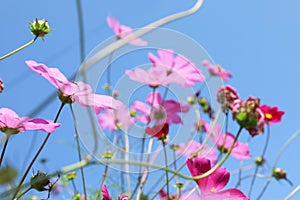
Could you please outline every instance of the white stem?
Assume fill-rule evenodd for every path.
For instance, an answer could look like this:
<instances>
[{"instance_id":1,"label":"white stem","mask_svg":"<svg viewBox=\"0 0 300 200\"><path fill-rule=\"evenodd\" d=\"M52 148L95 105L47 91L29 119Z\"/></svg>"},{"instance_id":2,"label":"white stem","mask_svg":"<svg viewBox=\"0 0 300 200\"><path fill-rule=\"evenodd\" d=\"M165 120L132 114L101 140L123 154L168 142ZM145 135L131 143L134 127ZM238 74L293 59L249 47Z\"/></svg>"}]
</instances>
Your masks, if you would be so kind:
<instances>
[{"instance_id":1,"label":"white stem","mask_svg":"<svg viewBox=\"0 0 300 200\"><path fill-rule=\"evenodd\" d=\"M125 131L125 160L128 161L129 161L129 142L128 131ZM127 162L126 166L126 170L127 184L128 193L130 194L131 193L130 182L130 172L129 165Z\"/></svg>"},{"instance_id":2,"label":"white stem","mask_svg":"<svg viewBox=\"0 0 300 200\"><path fill-rule=\"evenodd\" d=\"M107 46L101 50L84 62L81 69L81 73L83 73L100 60L114 51L128 43L130 41L138 37L140 37L149 32L156 29L157 28L168 23L176 20L190 15L198 11L201 6L202 6L203 2L203 0L197 0L197 1L193 7L185 11L180 12L166 17L158 20L142 28L135 31L131 34Z\"/></svg>"}]
</instances>

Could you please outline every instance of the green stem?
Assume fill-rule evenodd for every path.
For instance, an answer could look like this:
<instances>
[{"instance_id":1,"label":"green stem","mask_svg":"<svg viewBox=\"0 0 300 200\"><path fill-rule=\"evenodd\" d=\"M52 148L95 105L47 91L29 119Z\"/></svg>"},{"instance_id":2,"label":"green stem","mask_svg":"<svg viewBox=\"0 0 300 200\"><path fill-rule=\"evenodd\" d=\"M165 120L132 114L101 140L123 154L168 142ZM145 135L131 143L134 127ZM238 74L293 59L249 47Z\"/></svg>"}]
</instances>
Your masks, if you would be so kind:
<instances>
[{"instance_id":1,"label":"green stem","mask_svg":"<svg viewBox=\"0 0 300 200\"><path fill-rule=\"evenodd\" d=\"M102 194L102 188L104 184L106 178L107 176L108 166L106 163L105 168L105 170L103 176L103 178L100 185L99 189L97 193L96 200L99 200Z\"/></svg>"},{"instance_id":2,"label":"green stem","mask_svg":"<svg viewBox=\"0 0 300 200\"><path fill-rule=\"evenodd\" d=\"M1 154L0 163L0 168L4 157L4 155L8 144L9 138L11 136L8 135L6 135L6 138L4 146Z\"/></svg>"},{"instance_id":3,"label":"green stem","mask_svg":"<svg viewBox=\"0 0 300 200\"><path fill-rule=\"evenodd\" d=\"M77 149L78 157L79 161L82 160L81 152L80 148L81 149L79 140L79 136L78 131L77 122L74 111L73 110L72 106L70 103L70 107L72 115L74 126L75 132L75 136L77 145ZM83 186L84 196L85 200L86 200L87 196L85 180L84 171L82 166L80 169L81 173L81 177Z\"/></svg>"},{"instance_id":4,"label":"green stem","mask_svg":"<svg viewBox=\"0 0 300 200\"><path fill-rule=\"evenodd\" d=\"M26 190L16 198L16 200L20 199L20 198L32 189L32 187L30 187Z\"/></svg>"},{"instance_id":5,"label":"green stem","mask_svg":"<svg viewBox=\"0 0 300 200\"><path fill-rule=\"evenodd\" d=\"M35 36L35 38L29 42L18 48L5 55L1 57L0 56L0 60L2 60L18 52L34 43L38 37L39 36Z\"/></svg>"},{"instance_id":6,"label":"green stem","mask_svg":"<svg viewBox=\"0 0 300 200\"><path fill-rule=\"evenodd\" d=\"M165 168L167 169L168 167L167 154L165 145L167 144L162 140L163 147L164 151L165 163ZM166 178L167 192L167 200L169 200L169 193L170 195L169 188L169 183L168 172L166 169L165 174L166 172Z\"/></svg>"},{"instance_id":7,"label":"green stem","mask_svg":"<svg viewBox=\"0 0 300 200\"><path fill-rule=\"evenodd\" d=\"M284 200L288 200L296 194L300 189L300 185L298 185L289 195L288 193L288 197L287 195Z\"/></svg>"},{"instance_id":8,"label":"green stem","mask_svg":"<svg viewBox=\"0 0 300 200\"><path fill-rule=\"evenodd\" d=\"M12 200L14 200L18 193L23 183L34 163L43 149L47 142L51 134L52 133L48 133L42 144L38 150L36 154L30 163L21 179L21 180L16 189L13 196ZM54 120L54 123L56 123L61 112L65 104L63 103L62 103L58 111Z\"/></svg>"},{"instance_id":9,"label":"green stem","mask_svg":"<svg viewBox=\"0 0 300 200\"><path fill-rule=\"evenodd\" d=\"M267 149L267 147L269 142L270 134L270 127L268 123L267 128L267 134L264 148L261 155L261 157L263 160ZM256 178L256 176L253 176L250 186L250 188L248 194L249 198L251 195L252 191ZM259 165L256 165L254 174L257 174L258 172Z\"/></svg>"}]
</instances>

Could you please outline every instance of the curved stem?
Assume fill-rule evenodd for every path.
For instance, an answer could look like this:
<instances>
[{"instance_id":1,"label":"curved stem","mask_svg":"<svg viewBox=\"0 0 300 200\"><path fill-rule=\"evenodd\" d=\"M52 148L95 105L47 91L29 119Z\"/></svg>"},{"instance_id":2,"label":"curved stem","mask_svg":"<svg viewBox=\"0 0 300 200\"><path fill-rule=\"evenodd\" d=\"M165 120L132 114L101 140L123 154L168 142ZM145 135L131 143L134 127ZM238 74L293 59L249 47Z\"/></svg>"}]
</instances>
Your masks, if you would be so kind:
<instances>
[{"instance_id":1,"label":"curved stem","mask_svg":"<svg viewBox=\"0 0 300 200\"><path fill-rule=\"evenodd\" d=\"M14 199L17 195L30 170L36 160L46 144L51 134L52 133L48 133L42 144L38 150L34 157L30 163L21 179L21 180L17 187L15 191L12 199ZM61 112L65 104L63 103L62 103L58 111L54 120L54 123L56 123Z\"/></svg>"},{"instance_id":2,"label":"curved stem","mask_svg":"<svg viewBox=\"0 0 300 200\"><path fill-rule=\"evenodd\" d=\"M35 38L31 40L31 41L16 49L5 55L1 57L0 56L0 60L2 60L18 52L34 43L38 37L39 36L35 36Z\"/></svg>"},{"instance_id":3,"label":"curved stem","mask_svg":"<svg viewBox=\"0 0 300 200\"><path fill-rule=\"evenodd\" d=\"M287 195L284 200L288 200L296 194L300 189L300 185L298 185L289 195L288 193L288 197Z\"/></svg>"},{"instance_id":4,"label":"curved stem","mask_svg":"<svg viewBox=\"0 0 300 200\"><path fill-rule=\"evenodd\" d=\"M30 187L26 190L16 198L16 200L20 199L20 198L32 189L32 187Z\"/></svg>"},{"instance_id":5,"label":"curved stem","mask_svg":"<svg viewBox=\"0 0 300 200\"><path fill-rule=\"evenodd\" d=\"M261 157L263 160L266 152L270 137L270 127L268 123L267 126L267 134L264 148L261 155ZM248 194L249 198L251 195L251 194L256 178L256 176L253 176L250 186L250 188ZM256 165L255 171L254 174L257 174L258 172L259 165Z\"/></svg>"},{"instance_id":6,"label":"curved stem","mask_svg":"<svg viewBox=\"0 0 300 200\"><path fill-rule=\"evenodd\" d=\"M4 157L4 156L8 143L10 136L8 135L6 135L6 138L4 146L1 154L0 161L0 168Z\"/></svg>"},{"instance_id":7,"label":"curved stem","mask_svg":"<svg viewBox=\"0 0 300 200\"><path fill-rule=\"evenodd\" d=\"M77 150L78 156L79 161L82 160L81 152L80 148L81 150L79 139L78 129L77 126L77 122L74 111L73 110L72 106L70 103L70 108L72 115L73 121L75 132L75 137L77 146ZM80 169L81 173L81 177L83 186L84 196L85 200L86 200L87 196L85 180L84 171L82 166Z\"/></svg>"},{"instance_id":8,"label":"curved stem","mask_svg":"<svg viewBox=\"0 0 300 200\"><path fill-rule=\"evenodd\" d=\"M197 0L193 7L185 11L174 14L161 19L154 22L144 27L117 41L109 45L98 52L85 62L85 63L81 70L83 72L87 70L100 60L112 52L128 43L130 41L138 37L140 37L153 30L161 26L176 20L190 15L198 11L202 5L203 4L203 0Z\"/></svg>"},{"instance_id":9,"label":"curved stem","mask_svg":"<svg viewBox=\"0 0 300 200\"><path fill-rule=\"evenodd\" d=\"M260 193L257 198L257 200L259 200L262 196L266 190L270 183L273 177L272 174L274 169L276 168L277 164L278 161L282 154L289 145L300 133L300 129L298 130L286 141L277 154L277 155L273 164L272 168L272 172L271 172L269 180L268 180Z\"/></svg>"}]
</instances>

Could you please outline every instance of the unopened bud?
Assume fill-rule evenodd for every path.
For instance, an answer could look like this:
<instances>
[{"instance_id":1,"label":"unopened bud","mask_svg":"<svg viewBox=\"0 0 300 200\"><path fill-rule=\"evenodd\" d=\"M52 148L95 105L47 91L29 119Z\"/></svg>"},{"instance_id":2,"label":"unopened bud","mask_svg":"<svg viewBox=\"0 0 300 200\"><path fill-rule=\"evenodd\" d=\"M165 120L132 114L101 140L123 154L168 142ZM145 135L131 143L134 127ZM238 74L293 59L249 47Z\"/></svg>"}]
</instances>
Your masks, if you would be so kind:
<instances>
[{"instance_id":1,"label":"unopened bud","mask_svg":"<svg viewBox=\"0 0 300 200\"><path fill-rule=\"evenodd\" d=\"M37 19L33 22L31 23L30 21L30 29L32 33L33 34L37 36L38 37L45 38L43 37L51 31L51 30L48 24L47 20L43 19L44 20L40 20L36 18Z\"/></svg>"}]
</instances>

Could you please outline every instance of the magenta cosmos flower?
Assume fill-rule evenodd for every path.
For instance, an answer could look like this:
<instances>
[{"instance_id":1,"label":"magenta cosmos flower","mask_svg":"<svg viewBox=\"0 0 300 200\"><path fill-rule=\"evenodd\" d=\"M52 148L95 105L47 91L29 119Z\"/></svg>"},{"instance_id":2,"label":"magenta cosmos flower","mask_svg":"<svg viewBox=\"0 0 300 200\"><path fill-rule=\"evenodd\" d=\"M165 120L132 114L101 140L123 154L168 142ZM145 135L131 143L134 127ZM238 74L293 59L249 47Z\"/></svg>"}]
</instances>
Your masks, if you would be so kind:
<instances>
[{"instance_id":1,"label":"magenta cosmos flower","mask_svg":"<svg viewBox=\"0 0 300 200\"><path fill-rule=\"evenodd\" d=\"M110 131L114 131L118 130L123 129L127 130L130 126L134 124L134 120L131 116L129 112L129 111L125 105L122 105L121 107L115 110L111 109L106 109L105 113L98 115L98 121L101 129L109 129Z\"/></svg>"},{"instance_id":2,"label":"magenta cosmos flower","mask_svg":"<svg viewBox=\"0 0 300 200\"><path fill-rule=\"evenodd\" d=\"M121 25L119 21L113 17L112 16L108 16L107 19L107 23L109 26L113 31L116 35L118 39L124 38L125 37L129 35L133 32L132 28L129 27L124 25ZM147 45L147 41L140 39L139 37L128 42L130 44L138 46L145 46Z\"/></svg>"},{"instance_id":3,"label":"magenta cosmos flower","mask_svg":"<svg viewBox=\"0 0 300 200\"><path fill-rule=\"evenodd\" d=\"M182 113L190 111L188 106L183 106L178 102L174 100L167 100L163 101L160 94L157 92L153 92L155 93L150 93L146 99L146 101L150 106L147 105L142 102L138 101L134 102L132 107L135 111L143 113L137 117L136 120L146 124L148 124L153 121L156 121L156 124L162 124L166 123L170 124L175 123L175 124L182 123L181 117L177 115L179 114L177 113L184 112ZM150 109L152 105L153 109ZM151 112L151 117L150 115Z\"/></svg>"},{"instance_id":4,"label":"magenta cosmos flower","mask_svg":"<svg viewBox=\"0 0 300 200\"><path fill-rule=\"evenodd\" d=\"M158 50L157 53L158 53L158 57L151 53L147 54L154 67L159 66L160 66L164 67L169 75L173 74L173 78L176 83L184 87L190 87L194 85L196 83L204 81L205 79L201 72L196 66L194 63L193 63L188 59L182 55L178 54L179 55L175 56L173 51L171 50Z\"/></svg>"},{"instance_id":5,"label":"magenta cosmos flower","mask_svg":"<svg viewBox=\"0 0 300 200\"><path fill-rule=\"evenodd\" d=\"M279 107L274 106L276 107L271 107L267 105L263 105L259 107L264 114L265 118L265 122L266 124L269 123L277 123L281 121L281 118L284 113L283 111L279 111L278 108Z\"/></svg>"},{"instance_id":6,"label":"magenta cosmos flower","mask_svg":"<svg viewBox=\"0 0 300 200\"><path fill-rule=\"evenodd\" d=\"M119 107L121 103L109 96L94 94L92 92L92 88L87 84L83 82L76 82L70 81L56 68L48 68L46 65L35 62L35 61L30 60L26 62L27 66L33 71L48 80L52 85L58 89L58 93L60 100L64 103L71 103L76 102L83 106L91 106L97 114L105 108L115 108Z\"/></svg>"},{"instance_id":7,"label":"magenta cosmos flower","mask_svg":"<svg viewBox=\"0 0 300 200\"><path fill-rule=\"evenodd\" d=\"M203 60L205 61L202 61L202 66L208 67L208 69L211 75L213 76L217 76L221 78L222 80L226 81L233 76L232 75L229 71L227 71L224 69L220 67L222 66L218 65L214 65L207 60Z\"/></svg>"},{"instance_id":8,"label":"magenta cosmos flower","mask_svg":"<svg viewBox=\"0 0 300 200\"><path fill-rule=\"evenodd\" d=\"M112 200L112 199L109 194L107 188L105 184L104 184L102 188L102 192L103 200ZM128 200L128 198L129 198L127 194L121 194L118 198L118 200Z\"/></svg>"},{"instance_id":9,"label":"magenta cosmos flower","mask_svg":"<svg viewBox=\"0 0 300 200\"><path fill-rule=\"evenodd\" d=\"M215 164L217 160L216 150L213 148L207 145L203 145L193 140L186 143L179 144L179 150L176 151L177 154L189 157L193 157L206 158L210 160L212 164ZM197 152L198 150L198 154L194 154Z\"/></svg>"},{"instance_id":10,"label":"magenta cosmos flower","mask_svg":"<svg viewBox=\"0 0 300 200\"><path fill-rule=\"evenodd\" d=\"M233 134L229 133L222 133L222 129L220 125L219 124L209 125L205 122L205 130L209 131L206 133L212 133L209 135L211 139L215 144L220 151L223 149L224 154L225 153L229 150L232 145L234 141L235 136ZM249 146L245 144L238 141L237 140L232 150L230 155L234 157L239 160L249 159L251 157L250 152Z\"/></svg>"},{"instance_id":11,"label":"magenta cosmos flower","mask_svg":"<svg viewBox=\"0 0 300 200\"><path fill-rule=\"evenodd\" d=\"M176 78L177 78L175 74L176 73L168 74L168 73L165 67L159 66L155 67L152 67L146 71L146 70L138 68L137 67L134 71L128 70L126 70L126 74L128 75L130 79L146 84L151 87L155 88L160 86L167 85L171 83L175 82Z\"/></svg>"},{"instance_id":12,"label":"magenta cosmos flower","mask_svg":"<svg viewBox=\"0 0 300 200\"><path fill-rule=\"evenodd\" d=\"M230 173L224 168L221 167L217 169L217 170L207 177L199 180L196 180L196 182L199 187L201 191L200 199L207 200L223 200L227 199L234 200L249 200L249 198L244 195L240 190L233 188L222 190L226 185L228 182L230 177ZM198 176L203 174L211 169L211 165L210 160L204 158L200 158L196 157L195 158L191 158L186 161L187 165L192 176Z\"/></svg>"},{"instance_id":13,"label":"magenta cosmos flower","mask_svg":"<svg viewBox=\"0 0 300 200\"><path fill-rule=\"evenodd\" d=\"M20 117L12 110L8 108L1 108L0 111L0 130L10 136L11 135L26 131L27 130L39 130L50 133L54 132L56 128L60 126L60 124L54 122L49 120L39 119L41 118L30 119L27 117Z\"/></svg>"}]
</instances>

